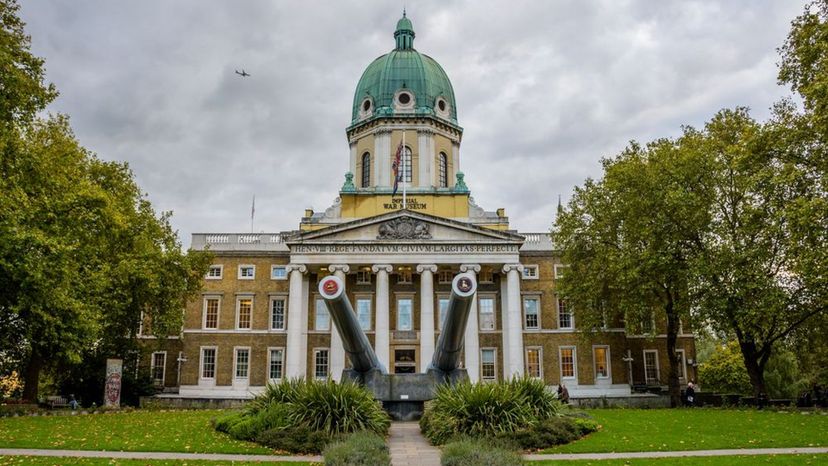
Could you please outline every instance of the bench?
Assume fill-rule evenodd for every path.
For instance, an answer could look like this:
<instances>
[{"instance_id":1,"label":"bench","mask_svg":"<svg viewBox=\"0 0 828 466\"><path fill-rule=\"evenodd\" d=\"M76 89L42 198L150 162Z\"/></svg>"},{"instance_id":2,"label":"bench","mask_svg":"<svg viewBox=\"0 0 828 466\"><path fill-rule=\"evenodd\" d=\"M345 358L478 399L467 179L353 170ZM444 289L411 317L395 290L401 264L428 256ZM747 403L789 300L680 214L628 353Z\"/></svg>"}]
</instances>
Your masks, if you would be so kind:
<instances>
[{"instance_id":1,"label":"bench","mask_svg":"<svg viewBox=\"0 0 828 466\"><path fill-rule=\"evenodd\" d=\"M53 408L68 407L70 406L69 402L66 397L60 396L46 396L45 402L48 408L53 409Z\"/></svg>"}]
</instances>

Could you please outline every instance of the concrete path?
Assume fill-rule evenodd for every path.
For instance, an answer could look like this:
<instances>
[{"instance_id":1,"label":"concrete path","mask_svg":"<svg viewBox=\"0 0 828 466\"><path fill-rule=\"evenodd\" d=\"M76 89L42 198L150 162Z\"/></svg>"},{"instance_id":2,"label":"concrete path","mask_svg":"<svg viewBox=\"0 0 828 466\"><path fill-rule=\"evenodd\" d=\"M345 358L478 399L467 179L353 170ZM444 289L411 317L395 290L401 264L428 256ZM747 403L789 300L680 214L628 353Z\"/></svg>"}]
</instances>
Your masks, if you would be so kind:
<instances>
[{"instance_id":1,"label":"concrete path","mask_svg":"<svg viewBox=\"0 0 828 466\"><path fill-rule=\"evenodd\" d=\"M321 456L286 456L268 455L234 454L190 453L158 452L134 452L112 451L64 450L42 449L28 449L0 448L0 456L34 456L86 458L146 459L175 460L240 461L267 462L314 462L321 463L323 460Z\"/></svg>"},{"instance_id":2,"label":"concrete path","mask_svg":"<svg viewBox=\"0 0 828 466\"><path fill-rule=\"evenodd\" d=\"M420 432L419 422L392 422L390 430L390 434L388 442L393 466L440 466L440 451L435 447L430 445Z\"/></svg>"},{"instance_id":3,"label":"concrete path","mask_svg":"<svg viewBox=\"0 0 828 466\"><path fill-rule=\"evenodd\" d=\"M532 461L565 460L595 460L618 459L653 458L700 457L723 456L735 456L797 454L828 454L828 447L805 447L801 448L770 448L703 450L689 451L662 451L640 452L596 453L566 454L525 454L523 459Z\"/></svg>"}]
</instances>

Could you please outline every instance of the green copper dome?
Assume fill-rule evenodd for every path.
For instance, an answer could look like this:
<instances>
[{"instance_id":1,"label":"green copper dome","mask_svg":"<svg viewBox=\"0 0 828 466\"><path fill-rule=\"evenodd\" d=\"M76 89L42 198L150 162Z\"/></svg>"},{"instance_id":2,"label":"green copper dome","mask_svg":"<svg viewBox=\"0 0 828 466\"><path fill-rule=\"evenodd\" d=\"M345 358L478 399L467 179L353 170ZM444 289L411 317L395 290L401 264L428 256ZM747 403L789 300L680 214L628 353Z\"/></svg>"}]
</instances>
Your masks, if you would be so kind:
<instances>
[{"instance_id":1,"label":"green copper dome","mask_svg":"<svg viewBox=\"0 0 828 466\"><path fill-rule=\"evenodd\" d=\"M380 117L407 115L423 116L430 115L457 125L455 98L452 86L444 70L435 60L413 48L414 32L412 22L404 15L398 22L394 35L396 43L395 49L373 61L363 73L357 86L353 102L352 125Z\"/></svg>"}]
</instances>

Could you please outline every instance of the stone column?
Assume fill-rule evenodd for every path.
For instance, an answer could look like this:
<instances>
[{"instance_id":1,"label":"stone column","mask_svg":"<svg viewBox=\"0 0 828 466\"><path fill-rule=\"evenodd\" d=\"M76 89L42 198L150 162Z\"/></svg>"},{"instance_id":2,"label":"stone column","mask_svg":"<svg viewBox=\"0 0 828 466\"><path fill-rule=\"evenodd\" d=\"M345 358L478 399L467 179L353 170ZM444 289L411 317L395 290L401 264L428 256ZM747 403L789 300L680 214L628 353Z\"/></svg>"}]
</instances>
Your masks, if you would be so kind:
<instances>
[{"instance_id":1,"label":"stone column","mask_svg":"<svg viewBox=\"0 0 828 466\"><path fill-rule=\"evenodd\" d=\"M421 264L416 267L417 272L421 274L420 279L421 288L420 295L421 312L420 333L420 372L426 372L433 356L435 348L434 307L434 275L437 271L437 266L434 264Z\"/></svg>"},{"instance_id":2,"label":"stone column","mask_svg":"<svg viewBox=\"0 0 828 466\"><path fill-rule=\"evenodd\" d=\"M373 179L376 180L376 186L388 187L391 186L390 162L391 152L391 130L387 129L379 129L374 132L374 138L375 148L373 156L375 161L373 165L374 177Z\"/></svg>"},{"instance_id":3,"label":"stone column","mask_svg":"<svg viewBox=\"0 0 828 466\"><path fill-rule=\"evenodd\" d=\"M459 142L452 142L452 149L451 153L452 167L447 173L448 183L450 187L454 186L456 182L456 173L460 171L459 150L460 149Z\"/></svg>"},{"instance_id":4,"label":"stone column","mask_svg":"<svg viewBox=\"0 0 828 466\"><path fill-rule=\"evenodd\" d=\"M433 131L429 129L420 129L417 131L418 139L418 151L419 155L418 174L418 186L423 187L432 187L432 177L434 161Z\"/></svg>"},{"instance_id":5,"label":"stone column","mask_svg":"<svg viewBox=\"0 0 828 466\"><path fill-rule=\"evenodd\" d=\"M342 373L345 367L345 353L343 343L340 335L331 318L330 369L330 373L333 380L340 381ZM346 276L350 270L348 264L332 264L328 266L328 270L345 283L346 283Z\"/></svg>"},{"instance_id":6,"label":"stone column","mask_svg":"<svg viewBox=\"0 0 828 466\"><path fill-rule=\"evenodd\" d=\"M389 361L390 356L389 295L389 274L393 269L391 265L385 264L372 265L372 271L377 275L376 286L376 300L375 351L380 362L387 369L391 372Z\"/></svg>"},{"instance_id":7,"label":"stone column","mask_svg":"<svg viewBox=\"0 0 828 466\"><path fill-rule=\"evenodd\" d=\"M507 275L504 300L505 304L503 308L504 313L502 317L504 328L502 332L504 352L504 378L509 378L515 375L522 376L524 372L524 356L522 320L522 308L520 288L521 273L523 269L522 264L505 264L502 270Z\"/></svg>"},{"instance_id":8,"label":"stone column","mask_svg":"<svg viewBox=\"0 0 828 466\"><path fill-rule=\"evenodd\" d=\"M480 379L479 372L480 368L479 351L479 331L478 314L477 293L474 294L464 337L464 359L466 368L471 382L478 382ZM463 264L459 267L461 272L469 272L475 274L475 279L481 268L479 264Z\"/></svg>"},{"instance_id":9,"label":"stone column","mask_svg":"<svg viewBox=\"0 0 828 466\"><path fill-rule=\"evenodd\" d=\"M355 177L360 175L356 172L357 151L357 145L355 141L350 144L350 172L355 175ZM357 179L361 180L361 176ZM361 187L361 184L357 183L360 187Z\"/></svg>"},{"instance_id":10,"label":"stone column","mask_svg":"<svg viewBox=\"0 0 828 466\"><path fill-rule=\"evenodd\" d=\"M307 271L306 266L301 264L289 264L286 268L289 276L288 321L285 373L286 377L304 377L304 362L307 355L306 339L304 348L302 344L303 334L307 336L307 308L303 309L303 276Z\"/></svg>"}]
</instances>

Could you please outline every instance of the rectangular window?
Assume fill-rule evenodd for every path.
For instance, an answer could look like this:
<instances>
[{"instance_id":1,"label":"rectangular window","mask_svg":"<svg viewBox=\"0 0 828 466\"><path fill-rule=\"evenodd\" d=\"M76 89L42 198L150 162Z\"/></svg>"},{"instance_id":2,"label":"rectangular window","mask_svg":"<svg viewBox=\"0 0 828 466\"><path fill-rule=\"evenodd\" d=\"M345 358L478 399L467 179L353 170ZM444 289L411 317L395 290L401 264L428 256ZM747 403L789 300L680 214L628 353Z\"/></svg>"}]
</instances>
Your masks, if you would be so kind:
<instances>
[{"instance_id":1,"label":"rectangular window","mask_svg":"<svg viewBox=\"0 0 828 466\"><path fill-rule=\"evenodd\" d=\"M216 357L216 348L210 347L212 348L202 348L201 357L201 379L215 379Z\"/></svg>"},{"instance_id":2,"label":"rectangular window","mask_svg":"<svg viewBox=\"0 0 828 466\"><path fill-rule=\"evenodd\" d=\"M371 312L372 302L371 298L357 298L356 302L356 306L357 318L359 323L362 330L367 331L371 329Z\"/></svg>"},{"instance_id":3,"label":"rectangular window","mask_svg":"<svg viewBox=\"0 0 828 466\"><path fill-rule=\"evenodd\" d=\"M685 353L683 349L677 349L676 352L677 353L678 377L680 379L685 379L686 375L685 365L686 363L685 357Z\"/></svg>"},{"instance_id":4,"label":"rectangular window","mask_svg":"<svg viewBox=\"0 0 828 466\"><path fill-rule=\"evenodd\" d=\"M236 379L247 379L249 372L249 364L250 348L235 348L235 369L234 371Z\"/></svg>"},{"instance_id":5,"label":"rectangular window","mask_svg":"<svg viewBox=\"0 0 828 466\"><path fill-rule=\"evenodd\" d=\"M315 324L314 328L318 331L330 331L330 318L327 307L323 299L319 298L315 300Z\"/></svg>"},{"instance_id":6,"label":"rectangular window","mask_svg":"<svg viewBox=\"0 0 828 466\"><path fill-rule=\"evenodd\" d=\"M287 280L287 271L285 266L279 265L271 265L271 279L278 280Z\"/></svg>"},{"instance_id":7,"label":"rectangular window","mask_svg":"<svg viewBox=\"0 0 828 466\"><path fill-rule=\"evenodd\" d=\"M401 268L397 273L397 284L412 284L412 273L410 269Z\"/></svg>"},{"instance_id":8,"label":"rectangular window","mask_svg":"<svg viewBox=\"0 0 828 466\"><path fill-rule=\"evenodd\" d=\"M241 330L246 329L251 329L252 317L253 302L252 298L238 298L237 303L237 329Z\"/></svg>"},{"instance_id":9,"label":"rectangular window","mask_svg":"<svg viewBox=\"0 0 828 466\"><path fill-rule=\"evenodd\" d=\"M239 265L238 272L238 279L243 280L251 280L255 278L255 265Z\"/></svg>"},{"instance_id":10,"label":"rectangular window","mask_svg":"<svg viewBox=\"0 0 828 466\"><path fill-rule=\"evenodd\" d=\"M481 348L481 379L485 381L487 380L491 381L496 380L496 348Z\"/></svg>"},{"instance_id":11,"label":"rectangular window","mask_svg":"<svg viewBox=\"0 0 828 466\"><path fill-rule=\"evenodd\" d=\"M397 300L397 330L402 331L409 331L413 329L413 313L412 298L401 298Z\"/></svg>"},{"instance_id":12,"label":"rectangular window","mask_svg":"<svg viewBox=\"0 0 828 466\"><path fill-rule=\"evenodd\" d=\"M269 351L268 378L272 380L280 380L283 375L283 366L284 350L280 348L276 349L271 348Z\"/></svg>"},{"instance_id":13,"label":"rectangular window","mask_svg":"<svg viewBox=\"0 0 828 466\"><path fill-rule=\"evenodd\" d=\"M222 278L223 269L223 265L211 265L208 270L206 277L206 279L210 279L215 280Z\"/></svg>"},{"instance_id":14,"label":"rectangular window","mask_svg":"<svg viewBox=\"0 0 828 466\"><path fill-rule=\"evenodd\" d=\"M219 305L220 301L219 298L205 298L204 303L204 308L203 329L218 329L219 309Z\"/></svg>"},{"instance_id":15,"label":"rectangular window","mask_svg":"<svg viewBox=\"0 0 828 466\"><path fill-rule=\"evenodd\" d=\"M601 346L594 346L593 348L595 379L604 379L609 378L609 347L603 345Z\"/></svg>"},{"instance_id":16,"label":"rectangular window","mask_svg":"<svg viewBox=\"0 0 828 466\"><path fill-rule=\"evenodd\" d=\"M554 278L557 279L562 278L564 273L565 269L569 267L570 266L565 265L557 264L554 267Z\"/></svg>"},{"instance_id":17,"label":"rectangular window","mask_svg":"<svg viewBox=\"0 0 828 466\"><path fill-rule=\"evenodd\" d=\"M357 272L356 279L356 283L358 284L371 285L371 280L372 274L370 270L366 271L365 270L361 270Z\"/></svg>"},{"instance_id":18,"label":"rectangular window","mask_svg":"<svg viewBox=\"0 0 828 466\"><path fill-rule=\"evenodd\" d=\"M286 313L285 304L285 298L271 298L271 324L270 326L271 330L285 330L285 311Z\"/></svg>"},{"instance_id":19,"label":"rectangular window","mask_svg":"<svg viewBox=\"0 0 828 466\"><path fill-rule=\"evenodd\" d=\"M557 298L557 303L559 323L559 328L564 329L573 329L573 322L572 313L570 308L565 300L561 298Z\"/></svg>"},{"instance_id":20,"label":"rectangular window","mask_svg":"<svg viewBox=\"0 0 828 466\"><path fill-rule=\"evenodd\" d=\"M523 299L524 309L524 324L526 330L536 330L540 329L539 316L539 310L540 306L538 297L527 297Z\"/></svg>"},{"instance_id":21,"label":"rectangular window","mask_svg":"<svg viewBox=\"0 0 828 466\"><path fill-rule=\"evenodd\" d=\"M659 375L658 350L644 350L644 360L645 380L647 384L658 384L660 379Z\"/></svg>"},{"instance_id":22,"label":"rectangular window","mask_svg":"<svg viewBox=\"0 0 828 466\"><path fill-rule=\"evenodd\" d=\"M165 376L166 352L152 352L151 367L151 375L153 382L156 386L164 386Z\"/></svg>"},{"instance_id":23,"label":"rectangular window","mask_svg":"<svg viewBox=\"0 0 828 466\"><path fill-rule=\"evenodd\" d=\"M535 280L539 278L538 267L537 265L523 265L523 271L522 275L523 279L531 280Z\"/></svg>"},{"instance_id":24,"label":"rectangular window","mask_svg":"<svg viewBox=\"0 0 828 466\"><path fill-rule=\"evenodd\" d=\"M449 298L442 297L438 299L439 324L438 330L442 331L443 326L446 318L448 307L449 302Z\"/></svg>"},{"instance_id":25,"label":"rectangular window","mask_svg":"<svg viewBox=\"0 0 828 466\"><path fill-rule=\"evenodd\" d=\"M560 347L559 350L560 354L561 378L576 378L576 351L575 347Z\"/></svg>"},{"instance_id":26,"label":"rectangular window","mask_svg":"<svg viewBox=\"0 0 828 466\"><path fill-rule=\"evenodd\" d=\"M478 305L479 307L479 324L480 330L494 330L496 325L495 314L494 310L495 306L495 299L492 297L480 297Z\"/></svg>"},{"instance_id":27,"label":"rectangular window","mask_svg":"<svg viewBox=\"0 0 828 466\"><path fill-rule=\"evenodd\" d=\"M329 365L328 361L329 353L328 349L315 349L314 352L314 377L318 379L326 379L328 376L328 371Z\"/></svg>"},{"instance_id":28,"label":"rectangular window","mask_svg":"<svg viewBox=\"0 0 828 466\"><path fill-rule=\"evenodd\" d=\"M452 270L438 270L438 284L451 284L453 280L454 274Z\"/></svg>"},{"instance_id":29,"label":"rectangular window","mask_svg":"<svg viewBox=\"0 0 828 466\"><path fill-rule=\"evenodd\" d=\"M526 372L527 376L535 378L542 378L542 348L527 348L525 353L526 361Z\"/></svg>"}]
</instances>

